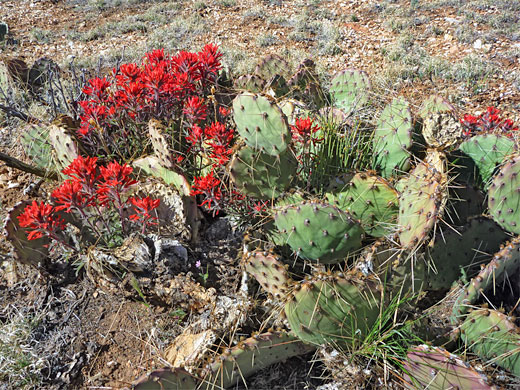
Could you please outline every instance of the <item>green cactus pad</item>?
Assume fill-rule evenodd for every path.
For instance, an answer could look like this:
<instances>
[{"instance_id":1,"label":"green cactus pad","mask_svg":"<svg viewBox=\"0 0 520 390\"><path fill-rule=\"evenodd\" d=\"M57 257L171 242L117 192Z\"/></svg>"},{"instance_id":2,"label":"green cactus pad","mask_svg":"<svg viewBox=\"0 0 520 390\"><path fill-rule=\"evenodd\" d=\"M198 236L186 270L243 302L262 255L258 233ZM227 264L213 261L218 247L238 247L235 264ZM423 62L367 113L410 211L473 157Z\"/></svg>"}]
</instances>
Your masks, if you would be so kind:
<instances>
[{"instance_id":1,"label":"green cactus pad","mask_svg":"<svg viewBox=\"0 0 520 390\"><path fill-rule=\"evenodd\" d=\"M412 348L407 354L407 358L404 362L403 368L405 372L404 379L406 389L416 390L420 389L437 390L457 389L464 390L497 390L494 386L489 385L486 376L478 372L470 365L457 356L448 352L443 348L424 345L420 345Z\"/></svg>"},{"instance_id":2,"label":"green cactus pad","mask_svg":"<svg viewBox=\"0 0 520 390\"><path fill-rule=\"evenodd\" d=\"M410 154L409 150L412 145L412 132L413 128L411 112L409 108L409 103L402 97L394 99L390 104L385 107L378 120L373 140L374 154L374 166L381 171L382 177L388 177L409 169L410 165Z\"/></svg>"},{"instance_id":3,"label":"green cactus pad","mask_svg":"<svg viewBox=\"0 0 520 390\"><path fill-rule=\"evenodd\" d=\"M340 210L330 204L318 202L302 202L302 203L285 206L276 209L274 213L275 224L288 245L302 258L317 261L323 263L335 263L341 261L351 252L360 249L363 230L358 222L348 213Z\"/></svg>"},{"instance_id":4,"label":"green cactus pad","mask_svg":"<svg viewBox=\"0 0 520 390\"><path fill-rule=\"evenodd\" d=\"M176 172L168 169L162 166L158 157L156 156L148 156L133 161L132 164L134 167L142 169L146 174L162 179L166 184L171 185L177 189L180 193L189 196L189 191L187 188L188 184L186 180L183 176Z\"/></svg>"},{"instance_id":5,"label":"green cactus pad","mask_svg":"<svg viewBox=\"0 0 520 390\"><path fill-rule=\"evenodd\" d=\"M484 133L472 137L463 142L459 147L459 148L474 161L479 170L480 175L484 183L488 183L492 176L497 166L506 160L506 157L512 154L515 149L514 141L508 137L496 134Z\"/></svg>"},{"instance_id":6,"label":"green cactus pad","mask_svg":"<svg viewBox=\"0 0 520 390\"><path fill-rule=\"evenodd\" d=\"M398 209L398 193L383 179L369 173L358 173L342 188L332 194L327 194L328 201L341 209L349 212L354 217L359 220L366 233L375 237L382 237L389 234L395 227L397 221Z\"/></svg>"},{"instance_id":7,"label":"green cactus pad","mask_svg":"<svg viewBox=\"0 0 520 390\"><path fill-rule=\"evenodd\" d=\"M287 80L291 75L291 68L289 63L285 59L280 56L275 54L271 54L266 57L260 61L257 65L255 69L255 74L259 76L265 80L270 80L277 75L281 76Z\"/></svg>"},{"instance_id":8,"label":"green cactus pad","mask_svg":"<svg viewBox=\"0 0 520 390\"><path fill-rule=\"evenodd\" d=\"M69 131L66 127L54 124L49 126L49 141L53 148L54 155L59 169L60 171L70 165L71 162L78 157L78 148L75 139L71 135Z\"/></svg>"},{"instance_id":9,"label":"green cactus pad","mask_svg":"<svg viewBox=\"0 0 520 390\"><path fill-rule=\"evenodd\" d=\"M458 231L449 229L438 236L432 248L427 250L429 258L432 260L435 270L430 271L428 278L428 288L434 290L445 289L449 289L454 281L456 281L462 274L461 269L467 275L471 276L478 272L480 264L488 261L491 256L486 253L494 253L500 248L500 244L509 237L494 221L481 217L471 219L467 225Z\"/></svg>"},{"instance_id":10,"label":"green cactus pad","mask_svg":"<svg viewBox=\"0 0 520 390\"><path fill-rule=\"evenodd\" d=\"M249 91L247 92L258 93L263 91L266 83L266 81L259 76L254 74L252 75L244 75L237 78L234 83L234 88L238 90Z\"/></svg>"},{"instance_id":11,"label":"green cactus pad","mask_svg":"<svg viewBox=\"0 0 520 390\"><path fill-rule=\"evenodd\" d=\"M399 200L399 209L398 224L400 229L399 236L402 247L406 249L410 249L422 244L434 226L442 211L447 198L446 179L445 175L432 167L428 164L424 163L420 163L410 174L403 186L403 190L400 195Z\"/></svg>"},{"instance_id":12,"label":"green cactus pad","mask_svg":"<svg viewBox=\"0 0 520 390\"><path fill-rule=\"evenodd\" d=\"M285 333L277 332L270 332L257 335L240 342L234 347L224 352L221 356L217 356L214 363L210 364L204 377L204 382L200 388L205 389L214 389L216 385L224 388L228 388L258 371L278 362L282 362L294 356L298 356L309 352L314 349L312 346L306 345L294 337Z\"/></svg>"},{"instance_id":13,"label":"green cactus pad","mask_svg":"<svg viewBox=\"0 0 520 390\"><path fill-rule=\"evenodd\" d=\"M289 281L290 279L285 264L280 261L279 257L274 254L266 252L251 252L244 256L244 263L246 271L253 276L266 291L276 297L279 297L287 291L289 287Z\"/></svg>"},{"instance_id":14,"label":"green cactus pad","mask_svg":"<svg viewBox=\"0 0 520 390\"><path fill-rule=\"evenodd\" d=\"M494 363L503 368L507 369L515 375L520 377L520 329L513 323L513 319L495 310L484 309L481 309L470 312L460 327L461 338L469 348L483 360Z\"/></svg>"},{"instance_id":15,"label":"green cactus pad","mask_svg":"<svg viewBox=\"0 0 520 390\"><path fill-rule=\"evenodd\" d=\"M347 69L340 72L332 79L331 83L330 92L333 98L334 106L350 114L365 105L368 100L369 95L370 83L367 73L363 71Z\"/></svg>"},{"instance_id":16,"label":"green cactus pad","mask_svg":"<svg viewBox=\"0 0 520 390\"><path fill-rule=\"evenodd\" d=\"M4 230L7 240L12 244L14 258L18 261L24 264L36 267L44 266L48 260L49 252L47 246L50 242L47 238L43 237L35 240L28 240L26 230L20 226L18 218L22 213L23 215L25 209L31 202L27 201L23 201L18 203L9 210L4 225Z\"/></svg>"},{"instance_id":17,"label":"green cactus pad","mask_svg":"<svg viewBox=\"0 0 520 390\"><path fill-rule=\"evenodd\" d=\"M178 390L197 389L199 382L193 375L181 368L167 369L169 368L162 368L154 371L144 376L135 382L133 386L132 385L133 390Z\"/></svg>"},{"instance_id":18,"label":"green cactus pad","mask_svg":"<svg viewBox=\"0 0 520 390\"><path fill-rule=\"evenodd\" d=\"M508 231L515 234L520 234L520 178L519 174L520 170L520 156L516 156L503 165L500 170L493 178L488 189L488 202L489 212L493 219L501 226Z\"/></svg>"},{"instance_id":19,"label":"green cactus pad","mask_svg":"<svg viewBox=\"0 0 520 390\"><path fill-rule=\"evenodd\" d=\"M319 345L326 343L332 343L340 348L354 347L355 342L364 338L375 323L380 313L380 294L377 283L369 278L361 280L353 276L347 275L341 274L320 274L303 281L296 285L293 292L285 306L285 312L292 331L304 342Z\"/></svg>"},{"instance_id":20,"label":"green cactus pad","mask_svg":"<svg viewBox=\"0 0 520 390\"><path fill-rule=\"evenodd\" d=\"M47 170L55 168L52 163L52 151L53 149L49 141L49 130L47 127L43 126L28 125L21 138L25 152L31 159L35 165L43 169Z\"/></svg>"},{"instance_id":21,"label":"green cactus pad","mask_svg":"<svg viewBox=\"0 0 520 390\"><path fill-rule=\"evenodd\" d=\"M483 292L489 297L495 293L488 290L492 289L494 290L496 285L501 285L506 274L513 275L517 273L520 266L520 237L516 237L501 248L501 250L494 254L493 258L486 266L482 268L478 275L473 278L465 288L457 297L453 307L452 315L450 319L452 323L457 323L461 316L465 314L477 301Z\"/></svg>"},{"instance_id":22,"label":"green cactus pad","mask_svg":"<svg viewBox=\"0 0 520 390\"><path fill-rule=\"evenodd\" d=\"M420 108L418 112L419 116L424 119L428 117L430 114L437 113L450 113L455 111L455 109L448 101L441 97L436 95L431 95L424 101Z\"/></svg>"},{"instance_id":23,"label":"green cactus pad","mask_svg":"<svg viewBox=\"0 0 520 390\"><path fill-rule=\"evenodd\" d=\"M274 199L287 189L296 172L297 165L297 161L289 150L279 155L275 156L260 152L248 146L244 146L235 154L230 164L230 175L233 181L243 194L260 199Z\"/></svg>"},{"instance_id":24,"label":"green cactus pad","mask_svg":"<svg viewBox=\"0 0 520 390\"><path fill-rule=\"evenodd\" d=\"M248 145L263 152L273 156L279 155L286 150L291 138L287 119L279 107L266 96L244 93L237 96L233 101L233 113L238 132Z\"/></svg>"}]
</instances>

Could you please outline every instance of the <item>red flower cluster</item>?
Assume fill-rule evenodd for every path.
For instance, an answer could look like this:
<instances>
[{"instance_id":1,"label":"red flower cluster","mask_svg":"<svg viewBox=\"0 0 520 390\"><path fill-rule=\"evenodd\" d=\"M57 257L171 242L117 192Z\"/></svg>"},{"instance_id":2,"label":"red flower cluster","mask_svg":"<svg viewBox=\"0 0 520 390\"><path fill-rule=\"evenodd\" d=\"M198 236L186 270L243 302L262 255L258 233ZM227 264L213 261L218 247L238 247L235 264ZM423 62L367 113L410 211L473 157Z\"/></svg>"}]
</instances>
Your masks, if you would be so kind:
<instances>
[{"instance_id":1,"label":"red flower cluster","mask_svg":"<svg viewBox=\"0 0 520 390\"><path fill-rule=\"evenodd\" d=\"M518 127L514 125L513 121L509 119L504 119L499 116L500 110L494 107L488 107L485 113L478 116L474 116L467 114L461 120L464 129L463 133L466 137L480 132L504 134L511 137L514 131L518 131Z\"/></svg>"},{"instance_id":2,"label":"red flower cluster","mask_svg":"<svg viewBox=\"0 0 520 390\"><path fill-rule=\"evenodd\" d=\"M111 78L92 78L83 90L86 99L78 103L82 110L81 123L78 133L84 143L90 145L95 155L100 149L100 139L104 140L105 145L118 140L124 140L130 136L141 138L146 136L145 132L134 131L128 124L133 122L138 127L146 122L152 117L173 118L184 112L188 123L193 124L206 119L206 107L199 96L203 96L214 83L221 68L220 60L222 56L216 45L207 45L198 53L181 52L174 56L165 55L163 48L146 54L141 64L124 64L114 70Z\"/></svg>"},{"instance_id":3,"label":"red flower cluster","mask_svg":"<svg viewBox=\"0 0 520 390\"><path fill-rule=\"evenodd\" d=\"M21 227L31 229L28 233L28 240L34 240L46 236L53 238L55 237L57 233L63 230L65 226L63 219L56 215L56 209L51 205L46 204L42 202L39 204L34 200L31 205L29 205L24 209L24 213L18 216L18 219Z\"/></svg>"},{"instance_id":4,"label":"red flower cluster","mask_svg":"<svg viewBox=\"0 0 520 390\"><path fill-rule=\"evenodd\" d=\"M199 195L204 195L204 201L199 205L202 206L207 205L209 210L216 209L216 213L218 213L219 204L222 199L222 193L221 188L222 184L220 180L214 177L214 171L203 177L195 177L192 187L190 195L194 196Z\"/></svg>"},{"instance_id":5,"label":"red flower cluster","mask_svg":"<svg viewBox=\"0 0 520 390\"><path fill-rule=\"evenodd\" d=\"M292 125L291 128L292 138L297 142L305 145L305 144L309 143L315 144L321 142L324 138L317 138L313 136L316 132L320 130L319 126L314 124L312 118L306 118L302 119L298 118L295 122L295 125Z\"/></svg>"},{"instance_id":6,"label":"red flower cluster","mask_svg":"<svg viewBox=\"0 0 520 390\"><path fill-rule=\"evenodd\" d=\"M54 205L42 203L38 205L35 200L18 218L21 226L30 229L28 233L28 240L36 239L45 235L58 241L57 233L65 228L65 222L57 213L61 211L68 213L77 213L99 238L104 238L101 230L104 225L107 234L111 233L107 218L110 213L110 207L115 207L121 219L121 223L124 231L123 210L124 206L128 204L133 205L135 214L130 216L130 220L140 222L145 227L152 219L150 211L158 207L160 200L153 200L148 197L142 198L131 198L123 203L122 196L136 181L131 178L132 168L125 164L121 165L117 162L111 162L105 167L97 167L97 158L84 158L79 156L66 168L62 172L70 178L53 191L51 195Z\"/></svg>"}]
</instances>

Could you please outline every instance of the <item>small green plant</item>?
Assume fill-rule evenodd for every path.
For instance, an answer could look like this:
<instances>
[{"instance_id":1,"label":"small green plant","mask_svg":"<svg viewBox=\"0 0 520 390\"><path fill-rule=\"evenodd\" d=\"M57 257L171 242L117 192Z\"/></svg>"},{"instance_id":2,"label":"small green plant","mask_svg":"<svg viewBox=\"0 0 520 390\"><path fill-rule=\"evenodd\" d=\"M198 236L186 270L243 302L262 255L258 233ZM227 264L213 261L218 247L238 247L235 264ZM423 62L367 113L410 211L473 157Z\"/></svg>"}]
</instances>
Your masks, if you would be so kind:
<instances>
[{"instance_id":1,"label":"small green plant","mask_svg":"<svg viewBox=\"0 0 520 390\"><path fill-rule=\"evenodd\" d=\"M178 308L169 312L169 316L175 319L179 325L182 321L183 321L187 314L185 311L179 308Z\"/></svg>"}]
</instances>

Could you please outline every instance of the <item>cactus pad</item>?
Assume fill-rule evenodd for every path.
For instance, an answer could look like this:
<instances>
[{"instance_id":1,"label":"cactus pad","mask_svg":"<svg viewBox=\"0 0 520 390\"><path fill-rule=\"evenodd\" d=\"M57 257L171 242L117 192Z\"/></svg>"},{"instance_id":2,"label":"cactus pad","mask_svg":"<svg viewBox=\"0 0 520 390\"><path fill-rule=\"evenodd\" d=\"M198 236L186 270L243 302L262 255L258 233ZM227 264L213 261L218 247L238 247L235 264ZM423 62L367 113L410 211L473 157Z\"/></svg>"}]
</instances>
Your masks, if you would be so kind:
<instances>
[{"instance_id":1,"label":"cactus pad","mask_svg":"<svg viewBox=\"0 0 520 390\"><path fill-rule=\"evenodd\" d=\"M340 210L330 204L318 202L303 202L276 208L274 215L275 225L288 245L302 258L317 261L323 263L335 263L341 261L351 252L360 248L363 230L358 222L348 213Z\"/></svg>"},{"instance_id":2,"label":"cactus pad","mask_svg":"<svg viewBox=\"0 0 520 390\"><path fill-rule=\"evenodd\" d=\"M488 183L494 172L497 165L498 165L505 161L507 156L511 155L515 149L515 145L513 140L505 136L496 134L484 133L472 137L462 143L459 148L473 160L478 168L481 177L484 183Z\"/></svg>"},{"instance_id":3,"label":"cactus pad","mask_svg":"<svg viewBox=\"0 0 520 390\"><path fill-rule=\"evenodd\" d=\"M43 169L51 169L52 157L52 147L49 141L49 131L47 127L41 127L33 125L28 125L21 138L25 152L31 159L35 165Z\"/></svg>"},{"instance_id":4,"label":"cactus pad","mask_svg":"<svg viewBox=\"0 0 520 390\"><path fill-rule=\"evenodd\" d=\"M409 170L410 165L409 160L410 154L409 150L412 145L412 134L413 126L411 113L409 108L409 104L404 98L400 97L394 99L390 104L385 107L379 118L373 139L374 155L374 166L381 170L382 177L388 177L400 172Z\"/></svg>"},{"instance_id":5,"label":"cactus pad","mask_svg":"<svg viewBox=\"0 0 520 390\"><path fill-rule=\"evenodd\" d=\"M333 343L341 348L352 347L355 341L363 339L375 323L380 313L380 294L377 283L369 278L360 280L354 276L339 274L319 274L305 280L296 285L284 308L292 331L304 342L320 345L326 343Z\"/></svg>"},{"instance_id":6,"label":"cactus pad","mask_svg":"<svg viewBox=\"0 0 520 390\"><path fill-rule=\"evenodd\" d=\"M424 101L420 108L418 113L421 118L426 119L430 114L437 113L445 113L454 112L455 109L448 101L441 97L436 95L431 95Z\"/></svg>"},{"instance_id":7,"label":"cactus pad","mask_svg":"<svg viewBox=\"0 0 520 390\"><path fill-rule=\"evenodd\" d=\"M232 179L241 192L247 195L260 199L272 199L278 197L288 186L296 173L297 161L289 150L279 155L275 156L260 152L248 146L244 146L234 156L230 164L230 174Z\"/></svg>"},{"instance_id":8,"label":"cactus pad","mask_svg":"<svg viewBox=\"0 0 520 390\"><path fill-rule=\"evenodd\" d=\"M461 315L465 314L477 301L481 294L491 289L495 290L495 286L502 283L505 274L513 275L518 272L520 265L520 237L517 237L503 246L493 257L493 258L486 266L482 268L478 275L473 278L463 292L458 296L454 305L451 320L455 324Z\"/></svg>"},{"instance_id":9,"label":"cactus pad","mask_svg":"<svg viewBox=\"0 0 520 390\"><path fill-rule=\"evenodd\" d=\"M399 209L398 224L400 229L399 236L401 244L404 248L412 248L421 244L425 239L434 226L441 213L447 198L446 179L445 175L432 167L428 164L424 163L420 163L411 173L404 184L403 190L399 198Z\"/></svg>"},{"instance_id":10,"label":"cactus pad","mask_svg":"<svg viewBox=\"0 0 520 390\"><path fill-rule=\"evenodd\" d=\"M352 114L352 112L362 107L368 100L370 86L370 82L368 76L365 71L347 69L340 72L332 79L331 83L330 92L333 98L335 107L340 108L348 114Z\"/></svg>"},{"instance_id":11,"label":"cactus pad","mask_svg":"<svg viewBox=\"0 0 520 390\"><path fill-rule=\"evenodd\" d=\"M198 380L191 374L183 369L179 368L169 369L165 368L156 370L144 376L135 382L133 386L133 390L175 390L196 389L198 385Z\"/></svg>"},{"instance_id":12,"label":"cactus pad","mask_svg":"<svg viewBox=\"0 0 520 390\"><path fill-rule=\"evenodd\" d=\"M60 170L70 165L71 162L78 157L78 149L75 141L66 127L53 124L49 128L49 141L53 148L54 154Z\"/></svg>"},{"instance_id":13,"label":"cactus pad","mask_svg":"<svg viewBox=\"0 0 520 390\"><path fill-rule=\"evenodd\" d=\"M489 385L486 377L478 372L471 366L460 358L439 347L432 347L425 345L420 345L412 348L408 353L403 367L405 371L404 379L406 388L411 389L446 390L448 389L473 390L497 390L494 386Z\"/></svg>"},{"instance_id":14,"label":"cactus pad","mask_svg":"<svg viewBox=\"0 0 520 390\"><path fill-rule=\"evenodd\" d=\"M493 219L501 226L508 231L515 234L520 234L520 211L519 207L520 201L520 178L519 174L520 170L520 156L516 156L503 165L498 173L494 176L488 189L488 202L489 212Z\"/></svg>"},{"instance_id":15,"label":"cactus pad","mask_svg":"<svg viewBox=\"0 0 520 390\"><path fill-rule=\"evenodd\" d=\"M279 107L267 97L248 93L244 93L237 96L233 101L233 113L238 132L248 145L265 153L275 156L280 154L286 150L290 140L290 134L287 119Z\"/></svg>"},{"instance_id":16,"label":"cactus pad","mask_svg":"<svg viewBox=\"0 0 520 390\"><path fill-rule=\"evenodd\" d=\"M428 276L428 288L433 290L444 289L449 289L454 281L458 279L461 275L461 268L467 275L476 274L470 270L479 271L478 265L488 261L490 256L486 254L496 252L499 248L501 243L507 239L507 235L496 223L489 219L481 217L471 219L467 225L459 231L455 231L450 229L438 235L437 239L433 247L428 250L428 254L433 262L436 269L430 272Z\"/></svg>"},{"instance_id":17,"label":"cactus pad","mask_svg":"<svg viewBox=\"0 0 520 390\"><path fill-rule=\"evenodd\" d=\"M246 271L253 276L266 291L276 297L279 297L288 290L290 279L285 264L282 263L276 255L266 252L253 252L251 253L247 253L244 257L244 263Z\"/></svg>"},{"instance_id":18,"label":"cactus pad","mask_svg":"<svg viewBox=\"0 0 520 390\"><path fill-rule=\"evenodd\" d=\"M234 83L234 88L240 90L248 91L254 93L258 93L263 91L266 83L264 79L257 75L244 75L237 78Z\"/></svg>"},{"instance_id":19,"label":"cactus pad","mask_svg":"<svg viewBox=\"0 0 520 390\"><path fill-rule=\"evenodd\" d=\"M285 79L289 79L291 72L291 68L289 64L285 59L280 56L275 54L271 54L266 57L260 61L257 65L255 69L255 74L259 76L265 80L270 80L277 75L284 77Z\"/></svg>"},{"instance_id":20,"label":"cactus pad","mask_svg":"<svg viewBox=\"0 0 520 390\"><path fill-rule=\"evenodd\" d=\"M235 347L225 350L223 354L216 357L214 361L203 368L199 374L190 374L181 368L157 370L145 376L136 382L133 387L134 390L179 390L198 389L203 390L228 388L258 371L273 364L284 361L291 357L301 355L313 350L313 347L304 344L295 338L284 333L272 333L260 334L239 342Z\"/></svg>"},{"instance_id":21,"label":"cactus pad","mask_svg":"<svg viewBox=\"0 0 520 390\"><path fill-rule=\"evenodd\" d=\"M395 226L397 220L398 208L398 193L383 179L369 173L358 173L342 188L333 194L327 194L329 201L341 209L350 212L352 216L359 220L364 230L369 234L375 237L381 237L387 235Z\"/></svg>"},{"instance_id":22,"label":"cactus pad","mask_svg":"<svg viewBox=\"0 0 520 390\"><path fill-rule=\"evenodd\" d=\"M520 376L520 329L513 323L513 319L495 310L480 309L471 312L460 326L461 337L468 347L475 353L485 361L493 362L499 366L508 370L517 376Z\"/></svg>"},{"instance_id":23,"label":"cactus pad","mask_svg":"<svg viewBox=\"0 0 520 390\"><path fill-rule=\"evenodd\" d=\"M171 141L170 137L166 132L166 127L159 120L155 119L151 119L148 124L148 129L151 141L156 157L158 158L161 165L166 168L171 169L175 166L171 151L170 150Z\"/></svg>"}]
</instances>

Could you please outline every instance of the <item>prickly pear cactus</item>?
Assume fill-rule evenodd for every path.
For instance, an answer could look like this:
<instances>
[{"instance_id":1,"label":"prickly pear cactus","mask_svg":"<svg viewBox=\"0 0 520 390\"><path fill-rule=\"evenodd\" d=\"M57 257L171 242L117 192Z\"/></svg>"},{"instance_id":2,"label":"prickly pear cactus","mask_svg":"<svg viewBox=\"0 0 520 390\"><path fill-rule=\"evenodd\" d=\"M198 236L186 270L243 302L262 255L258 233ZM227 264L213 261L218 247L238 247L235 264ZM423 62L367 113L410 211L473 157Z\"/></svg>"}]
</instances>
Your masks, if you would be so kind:
<instances>
[{"instance_id":1,"label":"prickly pear cactus","mask_svg":"<svg viewBox=\"0 0 520 390\"><path fill-rule=\"evenodd\" d=\"M354 217L359 220L366 233L375 237L382 237L389 234L396 226L398 211L398 193L390 185L387 181L377 176L370 173L357 173L344 187L333 193L327 194L328 201L341 209L349 212Z\"/></svg>"},{"instance_id":2,"label":"prickly pear cactus","mask_svg":"<svg viewBox=\"0 0 520 390\"><path fill-rule=\"evenodd\" d=\"M453 112L455 109L448 101L441 97L436 95L432 95L425 99L418 112L419 116L424 119L429 115L433 113L446 113Z\"/></svg>"},{"instance_id":3,"label":"prickly pear cactus","mask_svg":"<svg viewBox=\"0 0 520 390\"><path fill-rule=\"evenodd\" d=\"M255 69L255 74L259 76L263 79L267 81L278 75L288 80L291 75L291 68L289 63L285 59L280 56L275 54L271 54L266 57L260 61L257 65Z\"/></svg>"},{"instance_id":4,"label":"prickly pear cactus","mask_svg":"<svg viewBox=\"0 0 520 390\"><path fill-rule=\"evenodd\" d=\"M409 108L409 103L402 97L394 99L390 104L386 106L379 117L373 140L374 154L374 166L381 171L382 177L388 177L409 169L410 165L409 159L411 154L409 151L412 145L412 132L413 128L411 112Z\"/></svg>"},{"instance_id":5,"label":"prickly pear cactus","mask_svg":"<svg viewBox=\"0 0 520 390\"><path fill-rule=\"evenodd\" d=\"M494 386L489 385L486 376L480 373L469 364L465 362L459 357L448 352L443 348L424 345L419 345L411 349L407 355L407 359L404 363L403 368L405 372L404 378L406 388L413 390L425 389L436 390L458 389L465 390L497 390Z\"/></svg>"},{"instance_id":6,"label":"prickly pear cactus","mask_svg":"<svg viewBox=\"0 0 520 390\"><path fill-rule=\"evenodd\" d=\"M516 237L508 243L503 246L493 257L493 258L486 266L482 268L478 275L471 279L466 288L458 295L454 304L451 318L451 322L456 324L460 319L477 301L483 292L489 296L489 290L502 282L506 273L511 275L517 273L520 266L520 237ZM492 296L495 293L491 292Z\"/></svg>"},{"instance_id":7,"label":"prickly pear cactus","mask_svg":"<svg viewBox=\"0 0 520 390\"><path fill-rule=\"evenodd\" d=\"M464 141L459 147L459 149L469 156L475 163L479 170L480 175L484 183L488 183L498 165L505 161L507 156L511 155L515 149L515 145L513 140L505 136L496 134L484 133L472 137Z\"/></svg>"},{"instance_id":8,"label":"prickly pear cactus","mask_svg":"<svg viewBox=\"0 0 520 390\"><path fill-rule=\"evenodd\" d=\"M78 148L74 139L66 127L53 124L49 127L49 141L53 148L53 151L60 171L71 164L74 159L78 158Z\"/></svg>"},{"instance_id":9,"label":"prickly pear cactus","mask_svg":"<svg viewBox=\"0 0 520 390\"><path fill-rule=\"evenodd\" d=\"M234 155L229 168L231 178L242 193L260 199L272 199L278 197L281 193L287 189L296 173L297 166L297 162L292 153L288 150L278 155L271 155L260 152L248 146L244 146Z\"/></svg>"},{"instance_id":10,"label":"prickly pear cactus","mask_svg":"<svg viewBox=\"0 0 520 390\"><path fill-rule=\"evenodd\" d=\"M406 180L402 191L399 198L399 208L398 225L400 229L399 236L400 241L403 248L408 249L418 246L425 240L437 221L443 210L447 197L446 180L446 175L426 163L419 163Z\"/></svg>"},{"instance_id":11,"label":"prickly pear cactus","mask_svg":"<svg viewBox=\"0 0 520 390\"><path fill-rule=\"evenodd\" d=\"M286 265L282 262L280 260L278 256L272 253L264 252L249 252L244 255L243 263L247 272L253 276L266 291L276 297L280 297L288 291L290 280Z\"/></svg>"},{"instance_id":12,"label":"prickly pear cactus","mask_svg":"<svg viewBox=\"0 0 520 390\"><path fill-rule=\"evenodd\" d=\"M240 90L246 91L254 93L258 93L263 91L266 83L267 82L258 75L252 74L254 75L243 75L237 78L234 82L234 88Z\"/></svg>"},{"instance_id":13,"label":"prickly pear cactus","mask_svg":"<svg viewBox=\"0 0 520 390\"><path fill-rule=\"evenodd\" d=\"M349 114L365 105L368 100L369 95L370 83L368 76L364 71L348 69L340 72L332 79L330 90L333 100L335 106Z\"/></svg>"},{"instance_id":14,"label":"prickly pear cactus","mask_svg":"<svg viewBox=\"0 0 520 390\"><path fill-rule=\"evenodd\" d=\"M25 209L31 202L27 201L23 201L16 204L8 213L4 226L4 230L7 240L12 244L14 258L18 261L24 264L40 268L41 266L43 268L48 260L49 252L47 246L50 242L50 241L44 237L36 240L28 240L26 230L19 225L18 217L23 213Z\"/></svg>"},{"instance_id":15,"label":"prickly pear cactus","mask_svg":"<svg viewBox=\"0 0 520 390\"><path fill-rule=\"evenodd\" d=\"M340 273L334 274L319 274L309 277L295 286L285 306L285 312L291 328L292 332L305 342L318 345L326 343L333 343L341 348L355 347L356 342L364 338L375 323L380 313L381 301L381 296L378 283L369 278L360 279L354 274L347 275Z\"/></svg>"},{"instance_id":16,"label":"prickly pear cactus","mask_svg":"<svg viewBox=\"0 0 520 390\"><path fill-rule=\"evenodd\" d=\"M305 259L317 261L321 263L335 263L341 261L351 252L360 249L363 230L358 222L349 214L329 204L321 202L310 201L279 207L274 210L274 223L285 241L297 255Z\"/></svg>"},{"instance_id":17,"label":"prickly pear cactus","mask_svg":"<svg viewBox=\"0 0 520 390\"><path fill-rule=\"evenodd\" d=\"M307 353L315 348L304 344L295 338L284 333L273 333L260 334L252 337L238 343L235 347L228 349L221 355L216 356L213 362L209 364L197 374L191 374L181 368L171 369L163 369L155 371L145 376L136 382L133 387L134 390L179 390L198 389L203 390L228 388L243 380L256 372L273 364L284 361L289 358Z\"/></svg>"},{"instance_id":18,"label":"prickly pear cactus","mask_svg":"<svg viewBox=\"0 0 520 390\"><path fill-rule=\"evenodd\" d=\"M306 345L294 337L285 333L277 332L270 332L254 336L238 343L237 346L225 351L221 356L217 356L214 362L208 366L204 377L203 375L205 387L201 388L213 389L215 385L227 388L250 376L256 372L273 364L284 361L291 357L301 355L309 352L314 349L312 346Z\"/></svg>"},{"instance_id":19,"label":"prickly pear cactus","mask_svg":"<svg viewBox=\"0 0 520 390\"><path fill-rule=\"evenodd\" d=\"M520 377L520 329L513 323L513 319L495 310L484 309L481 309L470 312L460 327L461 338L471 350L485 361L489 361L494 363L503 368L507 369L515 375Z\"/></svg>"},{"instance_id":20,"label":"prickly pear cactus","mask_svg":"<svg viewBox=\"0 0 520 390\"><path fill-rule=\"evenodd\" d=\"M52 147L49 141L49 131L47 127L43 127L32 125L28 125L21 137L25 152L31 159L35 165L43 169L50 169L52 164Z\"/></svg>"},{"instance_id":21,"label":"prickly pear cactus","mask_svg":"<svg viewBox=\"0 0 520 390\"><path fill-rule=\"evenodd\" d=\"M181 368L167 369L169 368L162 368L154 371L144 376L134 383L132 388L135 390L163 390L167 389L172 390L196 389L199 383L199 382L193 375Z\"/></svg>"},{"instance_id":22,"label":"prickly pear cactus","mask_svg":"<svg viewBox=\"0 0 520 390\"><path fill-rule=\"evenodd\" d=\"M189 195L189 189L187 188L189 185L184 177L178 173L172 170L166 168L161 164L160 159L156 156L148 156L133 161L132 164L134 167L142 169L146 174L162 179L166 184L174 186L181 194Z\"/></svg>"},{"instance_id":23,"label":"prickly pear cactus","mask_svg":"<svg viewBox=\"0 0 520 390\"><path fill-rule=\"evenodd\" d=\"M477 217L471 219L466 226L458 230L453 230L449 229L438 236L432 248L427 248L427 254L432 262L432 269L428 276L428 284L427 288L434 290L445 289L449 289L454 281L460 278L463 272L467 275L475 274L479 269L478 265L487 262L490 256L488 253L494 253L500 248L500 244L507 239L508 235L492 220L482 217Z\"/></svg>"},{"instance_id":24,"label":"prickly pear cactus","mask_svg":"<svg viewBox=\"0 0 520 390\"><path fill-rule=\"evenodd\" d=\"M153 148L156 156L159 160L160 164L164 167L168 169L173 169L175 165L171 149L172 144L170 136L166 133L166 127L159 120L155 119L151 119L148 124L148 129Z\"/></svg>"},{"instance_id":25,"label":"prickly pear cactus","mask_svg":"<svg viewBox=\"0 0 520 390\"><path fill-rule=\"evenodd\" d=\"M244 93L237 96L233 101L233 114L237 129L240 135L248 146L273 156L281 155L287 148L291 138L287 119L280 108L266 96Z\"/></svg>"},{"instance_id":26,"label":"prickly pear cactus","mask_svg":"<svg viewBox=\"0 0 520 390\"><path fill-rule=\"evenodd\" d=\"M493 178L488 190L488 202L489 212L493 219L501 226L508 231L515 234L520 234L520 211L519 207L520 195L519 191L520 185L520 156L515 156L503 165L500 170Z\"/></svg>"}]
</instances>

